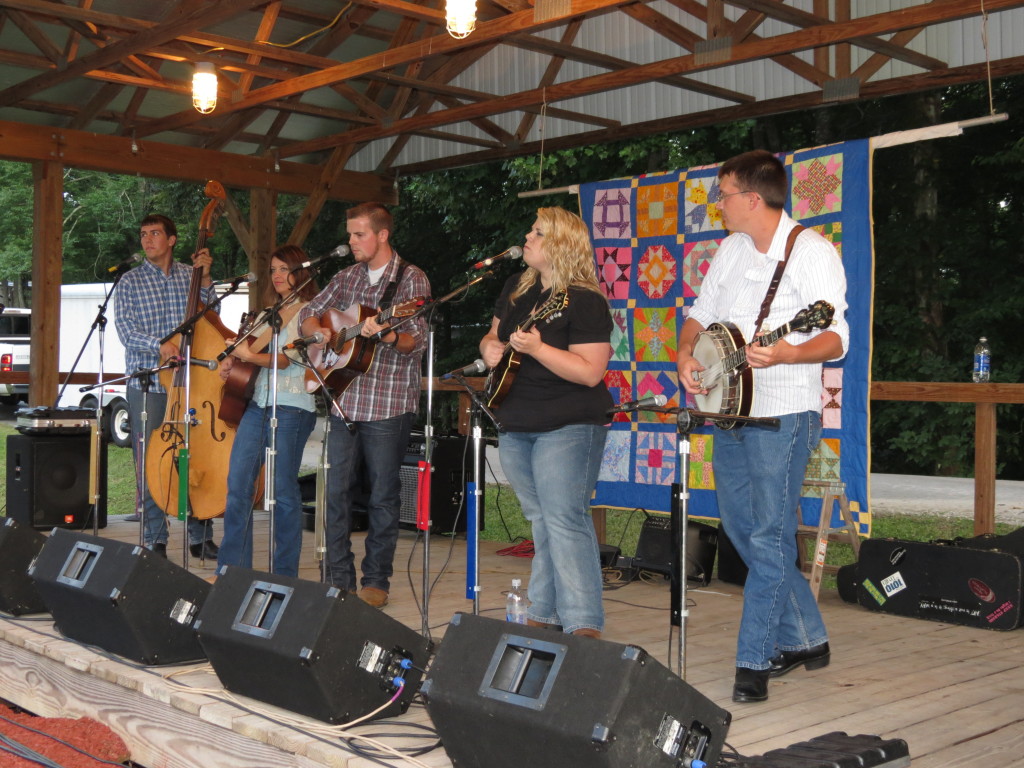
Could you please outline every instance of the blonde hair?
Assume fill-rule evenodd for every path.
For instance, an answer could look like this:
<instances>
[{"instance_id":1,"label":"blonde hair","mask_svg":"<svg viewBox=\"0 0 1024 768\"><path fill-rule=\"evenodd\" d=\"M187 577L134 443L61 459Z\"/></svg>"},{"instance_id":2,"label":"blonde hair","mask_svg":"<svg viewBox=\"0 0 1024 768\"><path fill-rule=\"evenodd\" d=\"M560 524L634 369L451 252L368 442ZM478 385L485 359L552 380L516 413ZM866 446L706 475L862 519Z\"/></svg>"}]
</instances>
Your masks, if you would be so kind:
<instances>
[{"instance_id":1,"label":"blonde hair","mask_svg":"<svg viewBox=\"0 0 1024 768\"><path fill-rule=\"evenodd\" d=\"M605 296L598 283L592 247L585 224L580 217L560 207L547 207L536 210L539 227L544 236L543 247L545 256L551 267L551 291L553 295L572 286L582 287ZM526 269L511 297L513 301L528 291L539 278L539 272L532 267Z\"/></svg>"}]
</instances>

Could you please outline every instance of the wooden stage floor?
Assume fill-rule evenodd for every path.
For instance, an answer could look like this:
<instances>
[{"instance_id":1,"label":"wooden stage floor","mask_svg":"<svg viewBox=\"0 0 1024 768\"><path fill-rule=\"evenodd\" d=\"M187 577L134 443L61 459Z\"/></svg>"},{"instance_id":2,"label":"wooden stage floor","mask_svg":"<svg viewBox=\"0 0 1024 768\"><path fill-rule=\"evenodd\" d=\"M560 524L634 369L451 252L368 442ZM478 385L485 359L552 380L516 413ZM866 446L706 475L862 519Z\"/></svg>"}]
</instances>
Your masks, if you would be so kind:
<instances>
[{"instance_id":1,"label":"wooden stage floor","mask_svg":"<svg viewBox=\"0 0 1024 768\"><path fill-rule=\"evenodd\" d=\"M727 743L743 755L756 755L833 731L905 739L915 768L1024 767L1024 631L996 632L874 613L841 602L835 592L823 592L821 602L834 649L830 667L813 673L798 670L770 684L770 700L759 704L735 704L730 700L736 631L741 609L740 589L714 580L707 589L691 589L686 651L686 681L733 715ZM142 668L61 638L46 620L0 620L0 697L43 716L89 716L110 726L129 743L134 761L147 768L313 768L320 766L366 768L374 763L340 748L337 738L312 732L314 721L241 697L232 703L207 664L171 668ZM636 582L605 592L608 640L639 645L665 665L675 667L675 638L669 660L668 582ZM438 577L428 609L433 639L441 641L448 621L456 611L473 611L472 602L465 599L465 541L431 537L430 574ZM409 584L421 592L423 556L412 532L402 532L388 615L419 631L423 623ZM501 545L480 543L481 614L502 618L505 590L514 576L528 577L530 560L496 554ZM412 760L406 758L389 761L394 766L451 766L442 748ZM138 527L114 517L100 536L137 542ZM302 577L318 579L311 533L306 533ZM425 709L416 703L400 720L429 725ZM390 735L383 740L394 747L425 743ZM369 724L362 731L395 733L399 728ZM212 574L212 565L191 564L203 577ZM361 555L362 534L355 534L356 548ZM171 671L180 671L175 683L165 677Z\"/></svg>"}]
</instances>

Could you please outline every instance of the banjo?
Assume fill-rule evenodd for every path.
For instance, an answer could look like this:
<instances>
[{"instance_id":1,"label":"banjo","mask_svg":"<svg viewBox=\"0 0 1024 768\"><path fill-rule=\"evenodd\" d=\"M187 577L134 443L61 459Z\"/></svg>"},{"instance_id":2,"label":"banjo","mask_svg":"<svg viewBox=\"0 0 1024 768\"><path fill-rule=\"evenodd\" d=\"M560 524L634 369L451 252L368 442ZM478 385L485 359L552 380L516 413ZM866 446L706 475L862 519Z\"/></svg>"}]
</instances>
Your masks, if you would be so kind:
<instances>
[{"instance_id":1,"label":"banjo","mask_svg":"<svg viewBox=\"0 0 1024 768\"><path fill-rule=\"evenodd\" d=\"M753 399L753 370L748 366L746 350L748 346L737 326L727 322L713 324L697 336L692 355L705 370L694 374L695 381L708 393L694 395L698 411L726 415L749 416ZM808 332L813 329L824 329L833 323L834 307L824 300L819 300L797 313L793 319L776 330L761 335L752 342L764 346L770 346L792 332ZM735 428L736 422L720 422L719 426L724 429Z\"/></svg>"}]
</instances>

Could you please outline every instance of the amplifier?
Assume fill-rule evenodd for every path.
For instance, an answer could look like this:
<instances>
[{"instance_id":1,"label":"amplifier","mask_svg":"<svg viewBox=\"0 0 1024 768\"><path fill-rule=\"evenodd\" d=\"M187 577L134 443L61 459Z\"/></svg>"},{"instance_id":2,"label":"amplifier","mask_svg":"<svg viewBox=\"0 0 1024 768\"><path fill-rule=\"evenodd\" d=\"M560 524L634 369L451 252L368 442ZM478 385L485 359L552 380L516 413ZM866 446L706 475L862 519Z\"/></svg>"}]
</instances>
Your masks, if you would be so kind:
<instances>
[{"instance_id":1,"label":"amplifier","mask_svg":"<svg viewBox=\"0 0 1024 768\"><path fill-rule=\"evenodd\" d=\"M455 435L434 438L431 457L431 504L432 532L437 533L465 532L467 527L465 501L466 483L473 479L473 438ZM415 526L417 518L416 496L419 473L419 463L425 457L425 436L414 433L410 440L400 473L402 484L402 500L400 516L400 523L408 526ZM479 527L484 529L484 496L480 494ZM480 454L480 467L485 468L483 450Z\"/></svg>"}]
</instances>

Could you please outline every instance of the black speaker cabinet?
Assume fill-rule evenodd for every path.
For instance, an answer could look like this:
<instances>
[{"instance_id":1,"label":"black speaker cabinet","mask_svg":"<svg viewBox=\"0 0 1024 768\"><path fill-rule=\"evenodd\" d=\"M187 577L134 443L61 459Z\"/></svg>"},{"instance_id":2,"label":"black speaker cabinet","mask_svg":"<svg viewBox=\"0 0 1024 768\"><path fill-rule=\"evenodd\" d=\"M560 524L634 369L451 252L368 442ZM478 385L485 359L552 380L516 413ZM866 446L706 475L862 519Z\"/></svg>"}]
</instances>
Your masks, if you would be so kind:
<instances>
[{"instance_id":1,"label":"black speaker cabinet","mask_svg":"<svg viewBox=\"0 0 1024 768\"><path fill-rule=\"evenodd\" d=\"M638 540L634 562L635 567L673 577L678 566L676 562L675 543L678 537L674 516L658 515L649 515L642 525ZM687 524L687 542L686 551L687 579L705 585L710 582L717 548L717 528L695 520L689 520Z\"/></svg>"},{"instance_id":2,"label":"black speaker cabinet","mask_svg":"<svg viewBox=\"0 0 1024 768\"><path fill-rule=\"evenodd\" d=\"M89 495L90 473L90 434L12 434L7 437L7 497L8 515L26 526L47 530L56 527L84 529L92 526L92 500ZM105 527L107 522L106 493L106 444L99 455L99 527Z\"/></svg>"},{"instance_id":3,"label":"black speaker cabinet","mask_svg":"<svg viewBox=\"0 0 1024 768\"><path fill-rule=\"evenodd\" d=\"M857 565L857 598L860 605L870 609L901 615L997 630L1012 630L1024 622L1021 607L1024 596L1024 538L1019 531L1004 537L993 536L955 541L925 542L894 539L867 539L862 543Z\"/></svg>"},{"instance_id":4,"label":"black speaker cabinet","mask_svg":"<svg viewBox=\"0 0 1024 768\"><path fill-rule=\"evenodd\" d=\"M431 461L432 466L430 495L431 505L432 533L444 533L465 532L467 527L467 515L464 500L467 481L473 480L473 461L472 440L463 436L443 436L435 438L432 448ZM417 519L417 487L419 475L419 463L425 456L425 438L421 435L412 435L400 472L402 483L402 502L400 516L400 524L415 526ZM480 494L479 529L484 529L483 494ZM485 467L481 450L481 467Z\"/></svg>"},{"instance_id":5,"label":"black speaker cabinet","mask_svg":"<svg viewBox=\"0 0 1024 768\"><path fill-rule=\"evenodd\" d=\"M638 647L553 632L457 612L453 618L421 690L433 722L454 765L469 768L509 768L561 766L671 768L693 765L698 759L710 766L717 764L732 717Z\"/></svg>"},{"instance_id":6,"label":"black speaker cabinet","mask_svg":"<svg viewBox=\"0 0 1024 768\"><path fill-rule=\"evenodd\" d=\"M15 615L46 612L47 608L27 572L28 567L44 545L46 538L35 531L20 524L11 517L6 517L0 527L0 611Z\"/></svg>"},{"instance_id":7,"label":"black speaker cabinet","mask_svg":"<svg viewBox=\"0 0 1024 768\"><path fill-rule=\"evenodd\" d=\"M748 573L748 569L731 540L724 525L720 523L718 529L717 576L722 581L740 586L744 586Z\"/></svg>"},{"instance_id":8,"label":"black speaker cabinet","mask_svg":"<svg viewBox=\"0 0 1024 768\"><path fill-rule=\"evenodd\" d=\"M50 535L29 572L52 615L57 629L67 637L148 665L177 663L205 658L192 626L211 586L203 579L139 546L70 531L57 529Z\"/></svg>"},{"instance_id":9,"label":"black speaker cabinet","mask_svg":"<svg viewBox=\"0 0 1024 768\"><path fill-rule=\"evenodd\" d=\"M388 703L398 691L397 677L406 681L398 698L374 716L383 718L406 711L419 685L420 674L415 668L425 669L431 650L430 642L379 610L366 605L356 595L326 584L230 566L221 573L199 617L197 628L200 641L220 681L228 690L327 722L338 723L366 715ZM413 666L403 670L403 660Z\"/></svg>"}]
</instances>

